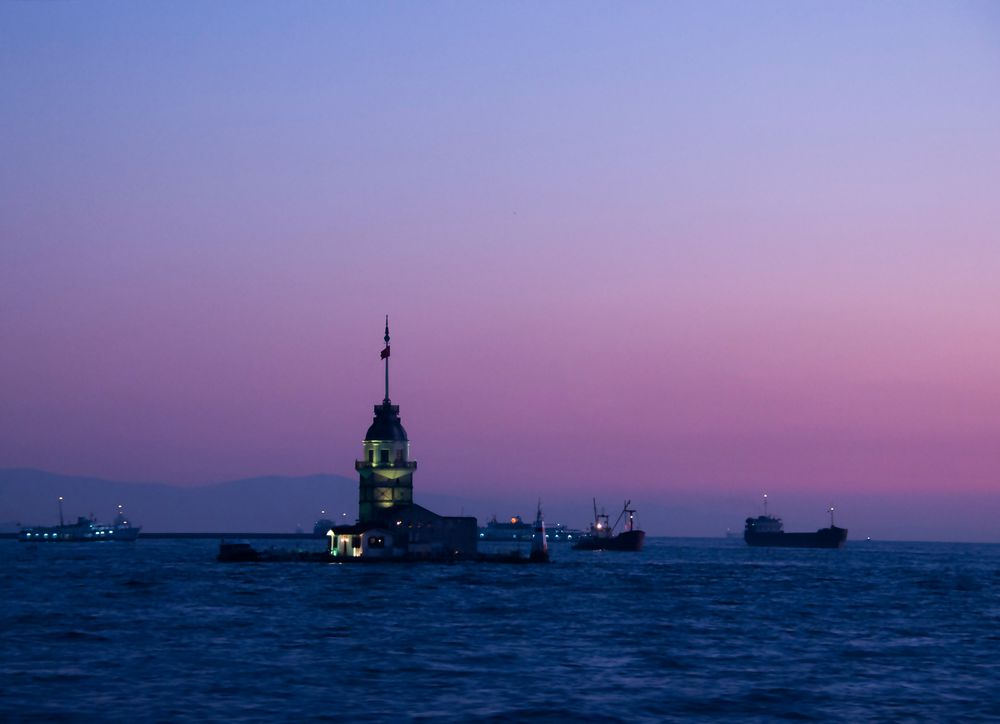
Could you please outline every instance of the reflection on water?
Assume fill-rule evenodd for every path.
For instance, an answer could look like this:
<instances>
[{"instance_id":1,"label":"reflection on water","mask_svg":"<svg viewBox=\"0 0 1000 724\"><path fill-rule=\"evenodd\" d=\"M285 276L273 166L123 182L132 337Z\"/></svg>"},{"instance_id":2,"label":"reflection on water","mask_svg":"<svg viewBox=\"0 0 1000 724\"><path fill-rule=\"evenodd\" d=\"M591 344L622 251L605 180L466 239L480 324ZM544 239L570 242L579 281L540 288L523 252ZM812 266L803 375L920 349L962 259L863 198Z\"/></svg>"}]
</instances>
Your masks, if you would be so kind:
<instances>
[{"instance_id":1,"label":"reflection on water","mask_svg":"<svg viewBox=\"0 0 1000 724\"><path fill-rule=\"evenodd\" d=\"M0 541L0 648L0 718L49 717L204 719L343 718L373 720L441 719L658 721L675 718L931 719L1000 717L1000 546L850 542L842 551L751 549L731 540L648 539L643 553L577 552L555 544L549 566L482 564L434 565L218 564L213 541L140 541L133 545L34 545Z\"/></svg>"}]
</instances>

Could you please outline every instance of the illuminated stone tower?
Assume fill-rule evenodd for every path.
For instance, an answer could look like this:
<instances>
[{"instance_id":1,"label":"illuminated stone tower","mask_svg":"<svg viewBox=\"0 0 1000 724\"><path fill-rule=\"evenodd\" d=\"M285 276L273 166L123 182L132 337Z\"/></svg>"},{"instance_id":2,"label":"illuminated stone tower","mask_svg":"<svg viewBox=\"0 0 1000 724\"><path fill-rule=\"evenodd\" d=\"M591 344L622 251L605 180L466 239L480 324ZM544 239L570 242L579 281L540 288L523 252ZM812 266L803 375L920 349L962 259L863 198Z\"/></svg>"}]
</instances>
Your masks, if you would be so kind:
<instances>
[{"instance_id":1,"label":"illuminated stone tower","mask_svg":"<svg viewBox=\"0 0 1000 724\"><path fill-rule=\"evenodd\" d=\"M363 458L356 461L356 469L360 474L359 491L359 522L363 523L405 515L413 506L413 485L412 480L417 464L409 459L409 444L406 432L400 421L398 405L392 405L389 396L389 375L388 366L390 354L388 320L387 316L384 336L385 346L381 353L385 366L385 396L382 404L374 406L374 419L366 434L363 444Z\"/></svg>"}]
</instances>

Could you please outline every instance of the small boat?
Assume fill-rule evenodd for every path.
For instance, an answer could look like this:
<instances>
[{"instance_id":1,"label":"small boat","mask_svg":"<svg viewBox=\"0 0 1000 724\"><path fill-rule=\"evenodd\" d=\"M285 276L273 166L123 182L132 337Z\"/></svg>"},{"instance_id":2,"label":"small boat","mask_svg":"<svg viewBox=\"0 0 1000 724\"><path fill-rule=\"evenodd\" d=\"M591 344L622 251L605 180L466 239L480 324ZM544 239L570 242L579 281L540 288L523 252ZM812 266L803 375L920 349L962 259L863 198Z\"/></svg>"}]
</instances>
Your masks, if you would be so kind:
<instances>
[{"instance_id":1,"label":"small boat","mask_svg":"<svg viewBox=\"0 0 1000 724\"><path fill-rule=\"evenodd\" d=\"M848 530L834 525L833 508L829 509L831 523L829 527L810 532L789 533L783 531L783 523L781 519L767 513L767 496L764 495L764 514L756 517L747 517L743 537L748 546L760 547L828 548L833 549L842 547L846 541Z\"/></svg>"},{"instance_id":2,"label":"small boat","mask_svg":"<svg viewBox=\"0 0 1000 724\"><path fill-rule=\"evenodd\" d=\"M257 562L260 558L259 553L253 548L249 542L243 541L228 541L222 540L219 549L217 556L217 560L221 562Z\"/></svg>"},{"instance_id":3,"label":"small boat","mask_svg":"<svg viewBox=\"0 0 1000 724\"><path fill-rule=\"evenodd\" d=\"M578 550L608 550L637 552L641 550L645 537L645 532L634 528L634 518L635 510L629 508L631 501L626 501L622 511L614 525L609 525L609 516L605 513L597 513L596 498L594 504L594 521L591 525L589 534L578 540L572 547ZM615 536L614 530L625 515L626 517L625 530Z\"/></svg>"},{"instance_id":4,"label":"small boat","mask_svg":"<svg viewBox=\"0 0 1000 724\"><path fill-rule=\"evenodd\" d=\"M545 527L539 500L536 515L536 519L533 528L533 534L530 554L529 558L531 562L549 562L549 557L547 539Z\"/></svg>"},{"instance_id":5,"label":"small boat","mask_svg":"<svg viewBox=\"0 0 1000 724\"><path fill-rule=\"evenodd\" d=\"M63 498L59 497L60 522L59 526L39 526L24 528L18 533L18 541L23 542L91 542L116 541L133 542L138 537L141 527L131 526L125 516L122 505L118 505L118 511L114 520L110 525L97 523L93 517L78 517L76 523L65 524L63 520L62 505Z\"/></svg>"}]
</instances>

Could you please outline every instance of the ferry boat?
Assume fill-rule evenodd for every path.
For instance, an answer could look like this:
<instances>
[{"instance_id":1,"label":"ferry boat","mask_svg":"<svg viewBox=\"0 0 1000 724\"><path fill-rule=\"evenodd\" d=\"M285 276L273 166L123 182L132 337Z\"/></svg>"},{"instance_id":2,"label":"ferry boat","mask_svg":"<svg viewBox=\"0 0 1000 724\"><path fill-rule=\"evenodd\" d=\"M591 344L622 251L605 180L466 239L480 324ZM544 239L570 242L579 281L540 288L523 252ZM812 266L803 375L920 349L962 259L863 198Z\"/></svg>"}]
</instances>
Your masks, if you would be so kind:
<instances>
[{"instance_id":1,"label":"ferry boat","mask_svg":"<svg viewBox=\"0 0 1000 724\"><path fill-rule=\"evenodd\" d=\"M60 496L60 525L48 527L42 526L28 527L21 530L17 537L19 542L87 542L116 541L133 542L138 537L141 527L130 525L123 511L123 507L119 504L117 515L111 524L100 524L92 517L79 516L76 523L64 524L62 513L62 499Z\"/></svg>"},{"instance_id":2,"label":"ferry boat","mask_svg":"<svg viewBox=\"0 0 1000 724\"><path fill-rule=\"evenodd\" d=\"M479 529L479 539L483 541L495 541L499 542L518 541L528 541L532 540L533 526L523 521L520 515L513 516L507 521L498 521L495 514L487 525Z\"/></svg>"},{"instance_id":3,"label":"ferry boat","mask_svg":"<svg viewBox=\"0 0 1000 724\"><path fill-rule=\"evenodd\" d=\"M489 542L530 542L533 538L533 525L523 521L520 515L513 516L507 521L498 521L495 514L486 526L480 527L478 535L480 541ZM580 539L586 535L583 531L571 528L561 524L546 525L545 536L548 542L572 542Z\"/></svg>"},{"instance_id":4,"label":"ferry boat","mask_svg":"<svg viewBox=\"0 0 1000 724\"><path fill-rule=\"evenodd\" d=\"M545 537L550 542L573 542L583 538L586 534L582 531L578 529L570 528L562 524L557 523L550 526L546 524Z\"/></svg>"},{"instance_id":5,"label":"ferry boat","mask_svg":"<svg viewBox=\"0 0 1000 724\"><path fill-rule=\"evenodd\" d=\"M764 514L756 517L748 517L745 522L744 540L749 546L760 547L835 548L843 547L849 530L835 526L833 516L833 507L829 509L831 520L830 526L813 532L788 533L783 530L783 523L781 519L767 513L767 496L765 495Z\"/></svg>"},{"instance_id":6,"label":"ferry boat","mask_svg":"<svg viewBox=\"0 0 1000 724\"><path fill-rule=\"evenodd\" d=\"M574 544L573 548L579 550L608 550L637 552L641 550L645 537L645 532L634 528L634 518L635 510L629 508L631 501L626 501L622 512L614 525L609 525L609 516L605 513L597 513L596 499L594 499L594 521L591 525L589 534L580 539ZM615 535L614 530L625 515L627 517L624 531Z\"/></svg>"}]
</instances>

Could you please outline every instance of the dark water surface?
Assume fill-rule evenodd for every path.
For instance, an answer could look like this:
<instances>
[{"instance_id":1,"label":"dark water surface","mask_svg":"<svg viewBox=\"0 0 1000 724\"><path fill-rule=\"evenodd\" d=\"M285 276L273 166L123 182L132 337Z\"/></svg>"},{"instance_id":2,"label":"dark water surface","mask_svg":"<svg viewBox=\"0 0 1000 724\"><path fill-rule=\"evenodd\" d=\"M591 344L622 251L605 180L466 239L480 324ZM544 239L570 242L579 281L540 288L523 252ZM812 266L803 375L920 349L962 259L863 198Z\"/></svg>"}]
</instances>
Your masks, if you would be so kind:
<instances>
[{"instance_id":1,"label":"dark water surface","mask_svg":"<svg viewBox=\"0 0 1000 724\"><path fill-rule=\"evenodd\" d=\"M483 564L433 565L218 564L212 541L139 541L134 544L26 544L0 540L0 719L59 718L70 720L362 720L649 721L689 719L1000 720L1000 545L851 543L842 551L754 549L726 540L650 539L643 553L576 552L557 546L550 566Z\"/></svg>"}]
</instances>

